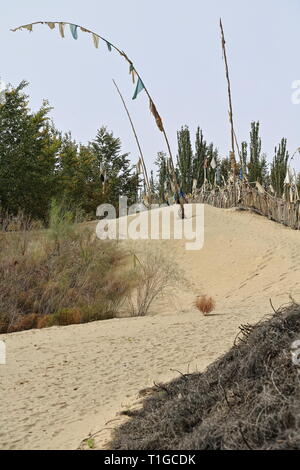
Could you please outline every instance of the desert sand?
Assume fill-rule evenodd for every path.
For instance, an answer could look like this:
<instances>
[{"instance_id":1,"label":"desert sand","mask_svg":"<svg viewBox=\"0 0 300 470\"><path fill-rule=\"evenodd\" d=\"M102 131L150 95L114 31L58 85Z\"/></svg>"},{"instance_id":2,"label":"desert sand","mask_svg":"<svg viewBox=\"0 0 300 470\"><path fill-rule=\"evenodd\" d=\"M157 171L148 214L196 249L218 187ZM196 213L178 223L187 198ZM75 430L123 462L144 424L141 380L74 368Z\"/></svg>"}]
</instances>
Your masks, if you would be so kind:
<instances>
[{"instance_id":1,"label":"desert sand","mask_svg":"<svg viewBox=\"0 0 300 470\"><path fill-rule=\"evenodd\" d=\"M7 365L0 365L0 449L77 449L84 438L104 428L104 434L117 423L116 413L131 406L140 390L159 382L168 381L182 373L200 371L231 347L241 324L256 322L272 312L269 300L277 307L288 302L291 294L296 301L300 301L300 233L294 231L252 213L218 209L205 206L205 244L201 251L185 251L185 240L150 242L171 255L188 277L190 286L156 302L146 318L121 318L81 325L27 331L0 336L7 344ZM204 317L193 307L195 293L212 295L218 306L211 316Z\"/></svg>"}]
</instances>

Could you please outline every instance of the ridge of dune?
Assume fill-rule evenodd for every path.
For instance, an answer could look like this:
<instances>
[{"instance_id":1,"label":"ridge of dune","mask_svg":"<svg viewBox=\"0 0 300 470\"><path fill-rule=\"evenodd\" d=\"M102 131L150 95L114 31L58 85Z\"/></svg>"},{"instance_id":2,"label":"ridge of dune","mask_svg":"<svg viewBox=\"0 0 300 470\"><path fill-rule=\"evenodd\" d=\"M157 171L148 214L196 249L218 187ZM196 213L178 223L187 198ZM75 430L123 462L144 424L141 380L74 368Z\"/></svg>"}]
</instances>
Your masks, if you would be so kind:
<instances>
[{"instance_id":1,"label":"ridge of dune","mask_svg":"<svg viewBox=\"0 0 300 470\"><path fill-rule=\"evenodd\" d=\"M140 318L121 318L80 325L27 331L0 336L6 341L7 364L0 366L0 449L74 449L91 433L102 428L108 420L113 419L116 412L129 406L139 390L176 377L181 372L201 370L230 348L241 324L256 322L271 312L270 297L276 307L289 301L289 294L300 302L300 237L299 233L252 213L220 209L205 205L205 242L201 251L185 251L185 240L148 241L169 254L186 274L190 286L155 303L149 316ZM212 295L216 299L217 307L213 315L204 318L192 307L196 292ZM136 242L137 248L142 247L144 242Z\"/></svg>"}]
</instances>

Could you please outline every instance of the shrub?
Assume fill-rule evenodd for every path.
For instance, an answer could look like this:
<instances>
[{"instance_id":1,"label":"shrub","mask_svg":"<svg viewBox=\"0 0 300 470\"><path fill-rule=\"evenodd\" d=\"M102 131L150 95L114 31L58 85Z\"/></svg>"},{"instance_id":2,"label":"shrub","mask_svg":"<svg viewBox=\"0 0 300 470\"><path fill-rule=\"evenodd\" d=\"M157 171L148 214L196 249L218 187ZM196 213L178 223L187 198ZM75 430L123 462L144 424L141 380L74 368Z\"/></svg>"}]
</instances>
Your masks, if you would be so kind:
<instances>
[{"instance_id":1,"label":"shrub","mask_svg":"<svg viewBox=\"0 0 300 470\"><path fill-rule=\"evenodd\" d=\"M203 315L207 315L212 312L215 308L216 305L214 299L205 295L198 297L195 302L195 306L199 311L203 313Z\"/></svg>"},{"instance_id":2,"label":"shrub","mask_svg":"<svg viewBox=\"0 0 300 470\"><path fill-rule=\"evenodd\" d=\"M41 231L28 230L25 235L13 232L0 232L1 249L0 254L0 333L9 332L32 328L41 328L54 325L66 325L102 319L113 318L117 313L128 287L122 264L127 255L115 242L103 241L96 238L92 227L72 226L68 217L59 222L56 208L52 216L50 229ZM26 249L24 249L24 237L26 238Z\"/></svg>"},{"instance_id":3,"label":"shrub","mask_svg":"<svg viewBox=\"0 0 300 470\"><path fill-rule=\"evenodd\" d=\"M183 274L179 269L175 262L162 253L147 250L143 255L138 256L133 252L134 262L134 267L129 276L129 283L131 287L127 296L127 302L132 316L146 316L151 305L155 299L166 294L172 288L184 282Z\"/></svg>"}]
</instances>

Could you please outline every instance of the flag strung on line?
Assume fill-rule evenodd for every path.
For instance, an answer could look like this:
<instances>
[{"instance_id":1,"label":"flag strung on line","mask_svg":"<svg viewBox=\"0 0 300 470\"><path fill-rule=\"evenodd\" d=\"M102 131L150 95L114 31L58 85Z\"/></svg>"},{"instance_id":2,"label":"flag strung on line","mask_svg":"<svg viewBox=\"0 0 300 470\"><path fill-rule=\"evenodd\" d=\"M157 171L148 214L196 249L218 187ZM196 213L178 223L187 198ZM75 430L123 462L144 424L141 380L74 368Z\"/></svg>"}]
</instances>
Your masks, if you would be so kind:
<instances>
[{"instance_id":1,"label":"flag strung on line","mask_svg":"<svg viewBox=\"0 0 300 470\"><path fill-rule=\"evenodd\" d=\"M288 167L286 174L284 182L284 185L289 185L291 184L291 180L289 168Z\"/></svg>"},{"instance_id":2,"label":"flag strung on line","mask_svg":"<svg viewBox=\"0 0 300 470\"><path fill-rule=\"evenodd\" d=\"M116 50L129 64L129 73L131 74L134 85L137 77L137 82L133 97L134 101L142 90L146 89L143 82L135 69L133 64L124 51L121 50L110 42L101 36L82 26L79 26L71 23L61 22L38 21L30 24L22 25L14 29L10 29L14 32L19 30L26 29L31 32L33 31L33 26L39 24L47 24L51 30L55 28L58 24L58 29L61 37L65 39L65 26L69 24L70 31L72 36L76 41L78 38L78 27L83 32L90 33L94 44L97 49L99 48L100 39L105 42L109 51ZM164 132L163 122L157 110L155 105L149 95L149 102L150 110L155 119L157 126L161 132Z\"/></svg>"},{"instance_id":3,"label":"flag strung on line","mask_svg":"<svg viewBox=\"0 0 300 470\"><path fill-rule=\"evenodd\" d=\"M60 22L59 25L59 31L62 38L66 37L65 36L64 31L65 23Z\"/></svg>"},{"instance_id":4,"label":"flag strung on line","mask_svg":"<svg viewBox=\"0 0 300 470\"><path fill-rule=\"evenodd\" d=\"M94 33L92 33L93 41L96 48L100 47L99 46L99 40L100 40L99 36Z\"/></svg>"},{"instance_id":5,"label":"flag strung on line","mask_svg":"<svg viewBox=\"0 0 300 470\"><path fill-rule=\"evenodd\" d=\"M156 121L157 126L162 133L164 130L161 117L160 116L157 110L155 105L151 99L150 100L150 110Z\"/></svg>"},{"instance_id":6,"label":"flag strung on line","mask_svg":"<svg viewBox=\"0 0 300 470\"><path fill-rule=\"evenodd\" d=\"M134 67L132 63L130 63L129 70L129 74L131 74L134 85L135 84L135 80L136 74Z\"/></svg>"},{"instance_id":7,"label":"flag strung on line","mask_svg":"<svg viewBox=\"0 0 300 470\"><path fill-rule=\"evenodd\" d=\"M72 35L75 40L79 39L78 38L78 34L77 30L78 26L73 24L68 25L70 26L70 30Z\"/></svg>"},{"instance_id":8,"label":"flag strung on line","mask_svg":"<svg viewBox=\"0 0 300 470\"><path fill-rule=\"evenodd\" d=\"M136 88L132 99L133 99L133 100L137 98L138 94L144 89L145 89L145 87L140 77L139 76Z\"/></svg>"}]
</instances>

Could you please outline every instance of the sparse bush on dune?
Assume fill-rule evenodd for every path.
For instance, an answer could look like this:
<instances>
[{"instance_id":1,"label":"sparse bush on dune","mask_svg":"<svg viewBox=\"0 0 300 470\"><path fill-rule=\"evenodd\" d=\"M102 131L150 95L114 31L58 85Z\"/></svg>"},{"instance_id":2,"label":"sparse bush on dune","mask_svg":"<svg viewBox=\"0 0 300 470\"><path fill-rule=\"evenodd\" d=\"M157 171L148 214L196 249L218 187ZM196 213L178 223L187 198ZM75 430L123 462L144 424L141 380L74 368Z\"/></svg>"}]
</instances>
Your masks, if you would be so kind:
<instances>
[{"instance_id":1,"label":"sparse bush on dune","mask_svg":"<svg viewBox=\"0 0 300 470\"><path fill-rule=\"evenodd\" d=\"M211 297L204 295L198 297L197 298L194 305L195 305L196 308L206 316L214 310L216 305L214 299Z\"/></svg>"},{"instance_id":2,"label":"sparse bush on dune","mask_svg":"<svg viewBox=\"0 0 300 470\"><path fill-rule=\"evenodd\" d=\"M139 255L133 254L134 260L134 268L129 276L131 288L127 293L126 300L126 304L132 316L146 316L155 299L164 295L177 285L184 282L183 274L175 262L167 257L162 253L150 250L145 250L147 251Z\"/></svg>"}]
</instances>

